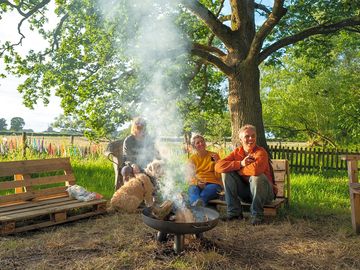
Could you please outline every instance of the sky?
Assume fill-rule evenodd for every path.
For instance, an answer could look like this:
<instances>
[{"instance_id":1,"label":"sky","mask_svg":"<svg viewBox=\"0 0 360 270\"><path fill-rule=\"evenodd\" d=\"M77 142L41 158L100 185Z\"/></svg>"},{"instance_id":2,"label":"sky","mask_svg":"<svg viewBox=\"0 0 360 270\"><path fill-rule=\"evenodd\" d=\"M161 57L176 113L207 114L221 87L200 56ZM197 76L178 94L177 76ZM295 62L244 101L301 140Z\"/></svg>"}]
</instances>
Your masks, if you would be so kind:
<instances>
[{"instance_id":1,"label":"sky","mask_svg":"<svg viewBox=\"0 0 360 270\"><path fill-rule=\"evenodd\" d=\"M60 99L56 97L52 97L48 106L46 108L40 100L37 105L35 105L33 110L26 108L23 103L21 94L17 90L17 86L24 80L10 75L5 79L0 78L0 118L5 118L7 121L7 128L10 128L10 120L14 117L20 117L24 119L25 123L24 129L32 129L36 132L45 131L54 120L54 118L59 116L62 112L60 105ZM17 32L17 24L20 20L18 15L15 13L2 15L3 17L0 21L0 39L2 43L6 40L13 41L18 41L20 37ZM26 53L29 49L41 49L45 44L41 37L33 32L29 31L27 27L22 27L23 31L26 37L23 41L23 45L20 49L20 52ZM4 72L4 65L1 59L0 64L0 73Z\"/></svg>"}]
</instances>

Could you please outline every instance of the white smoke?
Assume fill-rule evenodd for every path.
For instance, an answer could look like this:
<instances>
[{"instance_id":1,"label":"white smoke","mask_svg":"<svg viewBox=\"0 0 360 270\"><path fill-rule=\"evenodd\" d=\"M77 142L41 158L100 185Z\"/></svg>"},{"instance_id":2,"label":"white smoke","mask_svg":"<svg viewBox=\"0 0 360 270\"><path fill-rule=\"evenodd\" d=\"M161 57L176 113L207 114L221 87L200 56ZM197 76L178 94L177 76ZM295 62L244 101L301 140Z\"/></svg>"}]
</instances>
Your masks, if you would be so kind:
<instances>
[{"instance_id":1,"label":"white smoke","mask_svg":"<svg viewBox=\"0 0 360 270\"><path fill-rule=\"evenodd\" d=\"M146 79L146 83L145 88L141 96L141 101L139 110L147 122L147 129L152 137L156 140L161 156L167 163L166 178L163 182L161 190L163 198L172 200L176 203L178 201L179 195L184 188L185 174L185 159L179 153L168 148L165 144L158 141L163 136L180 137L182 130L183 122L177 109L177 102L180 98L178 89L176 89L174 82L178 82L181 74L184 72L183 68L185 64L188 44L183 40L181 32L175 25L175 20L178 14L180 0L132 0L127 2L127 7L130 13L127 20L127 25L134 26L134 29L129 29L128 34L136 28L136 31L128 41L126 52L125 54L139 66L140 77ZM102 3L109 3L106 0Z\"/></svg>"}]
</instances>

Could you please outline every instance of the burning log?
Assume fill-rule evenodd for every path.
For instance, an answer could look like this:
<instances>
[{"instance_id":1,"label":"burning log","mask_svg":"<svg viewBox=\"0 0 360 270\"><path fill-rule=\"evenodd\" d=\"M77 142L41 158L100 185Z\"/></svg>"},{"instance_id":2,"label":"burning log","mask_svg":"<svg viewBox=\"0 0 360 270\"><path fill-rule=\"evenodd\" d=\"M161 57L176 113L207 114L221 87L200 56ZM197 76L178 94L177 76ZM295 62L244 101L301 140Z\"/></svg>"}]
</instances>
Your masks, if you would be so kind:
<instances>
[{"instance_id":1,"label":"burning log","mask_svg":"<svg viewBox=\"0 0 360 270\"><path fill-rule=\"evenodd\" d=\"M156 218L160 220L164 220L169 216L172 211L173 207L173 202L169 200L165 200L160 206L153 206L152 209L152 215Z\"/></svg>"},{"instance_id":2,"label":"burning log","mask_svg":"<svg viewBox=\"0 0 360 270\"><path fill-rule=\"evenodd\" d=\"M181 207L177 207L171 200L167 200L159 205L155 205L151 207L151 213L153 217L159 220L170 221L177 223L187 223L204 222L208 222L209 218L208 217L202 208L196 209L198 208L187 208L185 205Z\"/></svg>"},{"instance_id":3,"label":"burning log","mask_svg":"<svg viewBox=\"0 0 360 270\"><path fill-rule=\"evenodd\" d=\"M195 222L195 218L191 210L185 207L183 208L178 208L175 214L175 222L178 223L191 223Z\"/></svg>"}]
</instances>

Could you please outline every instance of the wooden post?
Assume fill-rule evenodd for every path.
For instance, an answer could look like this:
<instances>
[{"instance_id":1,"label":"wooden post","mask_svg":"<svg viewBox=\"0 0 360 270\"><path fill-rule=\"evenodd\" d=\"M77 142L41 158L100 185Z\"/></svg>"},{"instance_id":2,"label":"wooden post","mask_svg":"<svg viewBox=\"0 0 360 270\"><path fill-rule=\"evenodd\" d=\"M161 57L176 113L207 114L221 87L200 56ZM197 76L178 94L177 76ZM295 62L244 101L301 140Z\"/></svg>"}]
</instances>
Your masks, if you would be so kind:
<instances>
[{"instance_id":1,"label":"wooden post","mask_svg":"<svg viewBox=\"0 0 360 270\"><path fill-rule=\"evenodd\" d=\"M74 143L74 137L72 134L70 137L70 144L73 145Z\"/></svg>"},{"instance_id":2,"label":"wooden post","mask_svg":"<svg viewBox=\"0 0 360 270\"><path fill-rule=\"evenodd\" d=\"M349 183L349 187L351 207L351 214L352 224L354 231L358 234L360 234L360 185L358 181L358 162L360 159L360 155L344 155L343 154L342 159L347 161L348 171Z\"/></svg>"},{"instance_id":3,"label":"wooden post","mask_svg":"<svg viewBox=\"0 0 360 270\"><path fill-rule=\"evenodd\" d=\"M26 150L27 146L26 139L26 132L23 132L22 135L22 155L25 160L26 158Z\"/></svg>"}]
</instances>

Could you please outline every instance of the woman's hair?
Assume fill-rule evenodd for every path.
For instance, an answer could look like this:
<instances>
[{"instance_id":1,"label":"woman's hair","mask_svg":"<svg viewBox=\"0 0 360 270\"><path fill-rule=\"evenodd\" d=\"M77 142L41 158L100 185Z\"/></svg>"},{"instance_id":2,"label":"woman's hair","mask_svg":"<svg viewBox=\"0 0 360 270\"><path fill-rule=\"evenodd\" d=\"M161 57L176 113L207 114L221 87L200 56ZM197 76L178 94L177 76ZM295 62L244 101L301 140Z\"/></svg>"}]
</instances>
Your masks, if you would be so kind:
<instances>
[{"instance_id":1,"label":"woman's hair","mask_svg":"<svg viewBox=\"0 0 360 270\"><path fill-rule=\"evenodd\" d=\"M205 139L202 135L198 134L196 134L192 136L191 141L191 146L194 147L195 147L194 143L195 145L195 140L200 138L201 139L204 141L205 141Z\"/></svg>"},{"instance_id":2,"label":"woman's hair","mask_svg":"<svg viewBox=\"0 0 360 270\"><path fill-rule=\"evenodd\" d=\"M134 135L136 135L137 129L138 131L137 127L141 127L141 128L144 132L146 128L146 123L145 119L140 117L137 117L132 120L131 130L131 134Z\"/></svg>"},{"instance_id":3,"label":"woman's hair","mask_svg":"<svg viewBox=\"0 0 360 270\"><path fill-rule=\"evenodd\" d=\"M246 124L240 128L239 132L239 136L241 139L241 135L245 130L250 129L254 130L256 134L256 127L250 124Z\"/></svg>"}]
</instances>

